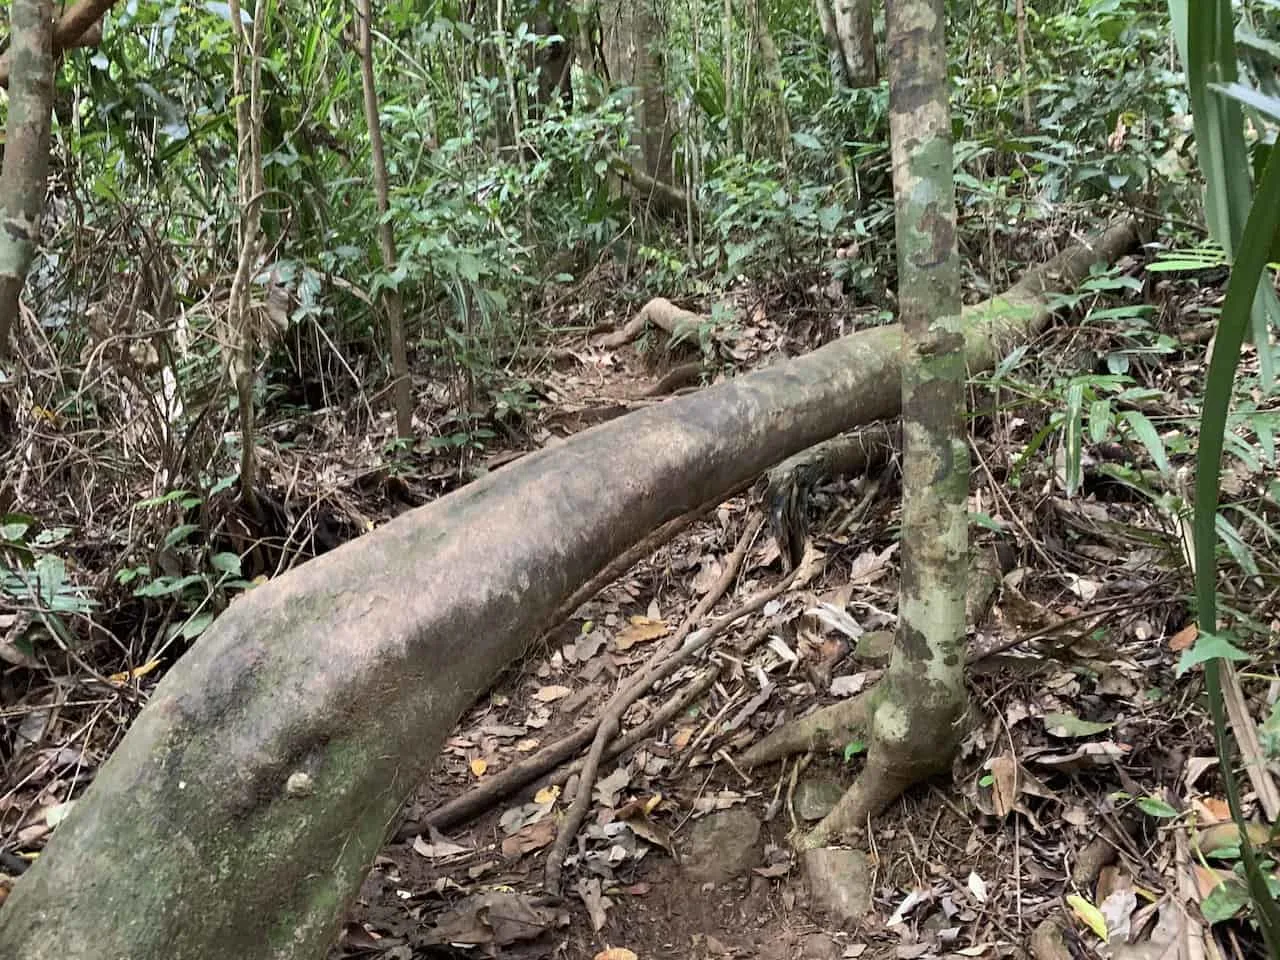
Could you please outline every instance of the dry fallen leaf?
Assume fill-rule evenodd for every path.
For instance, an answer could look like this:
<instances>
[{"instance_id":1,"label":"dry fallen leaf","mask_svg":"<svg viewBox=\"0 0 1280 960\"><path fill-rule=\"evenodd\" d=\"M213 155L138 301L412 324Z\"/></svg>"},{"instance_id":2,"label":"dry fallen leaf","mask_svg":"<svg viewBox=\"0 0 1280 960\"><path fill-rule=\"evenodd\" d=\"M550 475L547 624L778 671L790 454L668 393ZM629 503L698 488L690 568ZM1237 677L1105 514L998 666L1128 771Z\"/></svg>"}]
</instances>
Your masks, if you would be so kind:
<instances>
[{"instance_id":1,"label":"dry fallen leaf","mask_svg":"<svg viewBox=\"0 0 1280 960\"><path fill-rule=\"evenodd\" d=\"M1019 794L1018 781L1018 764L1016 758L1010 753L993 758L989 767L992 778L992 800L997 817L1005 817L1014 808Z\"/></svg>"},{"instance_id":2,"label":"dry fallen leaf","mask_svg":"<svg viewBox=\"0 0 1280 960\"><path fill-rule=\"evenodd\" d=\"M528 825L503 840L501 847L503 856L512 859L545 847L553 841L556 834L554 820L546 819Z\"/></svg>"},{"instance_id":3,"label":"dry fallen leaf","mask_svg":"<svg viewBox=\"0 0 1280 960\"><path fill-rule=\"evenodd\" d=\"M630 950L625 948L608 948L595 955L594 960L638 960L637 954Z\"/></svg>"},{"instance_id":4,"label":"dry fallen leaf","mask_svg":"<svg viewBox=\"0 0 1280 960\"><path fill-rule=\"evenodd\" d=\"M483 758L475 758L470 761L469 766L473 775L478 778L483 776L488 768L488 762Z\"/></svg>"},{"instance_id":5,"label":"dry fallen leaf","mask_svg":"<svg viewBox=\"0 0 1280 960\"><path fill-rule=\"evenodd\" d=\"M533 699L543 703L550 703L562 699L570 694L571 690L569 687L561 685L550 685L539 688L533 695Z\"/></svg>"},{"instance_id":6,"label":"dry fallen leaf","mask_svg":"<svg viewBox=\"0 0 1280 960\"><path fill-rule=\"evenodd\" d=\"M1168 642L1169 649L1174 652L1179 652L1191 647L1198 635L1196 623L1194 621L1186 626L1171 637Z\"/></svg>"},{"instance_id":7,"label":"dry fallen leaf","mask_svg":"<svg viewBox=\"0 0 1280 960\"><path fill-rule=\"evenodd\" d=\"M533 799L536 804L544 804L553 802L560 796L560 786L552 785L538 790Z\"/></svg>"},{"instance_id":8,"label":"dry fallen leaf","mask_svg":"<svg viewBox=\"0 0 1280 960\"><path fill-rule=\"evenodd\" d=\"M614 642L615 648L620 651L625 651L639 643L649 642L664 636L668 629L667 624L661 620L652 620L646 616L637 616L630 617L630 624L617 635Z\"/></svg>"}]
</instances>

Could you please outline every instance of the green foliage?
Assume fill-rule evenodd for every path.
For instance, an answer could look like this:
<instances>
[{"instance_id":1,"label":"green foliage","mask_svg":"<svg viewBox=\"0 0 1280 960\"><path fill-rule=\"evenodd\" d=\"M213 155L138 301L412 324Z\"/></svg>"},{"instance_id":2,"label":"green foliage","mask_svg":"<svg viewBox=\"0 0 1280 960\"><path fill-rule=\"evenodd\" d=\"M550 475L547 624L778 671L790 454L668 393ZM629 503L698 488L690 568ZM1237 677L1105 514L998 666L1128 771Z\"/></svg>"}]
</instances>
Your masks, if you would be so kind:
<instances>
[{"instance_id":1,"label":"green foliage","mask_svg":"<svg viewBox=\"0 0 1280 960\"><path fill-rule=\"evenodd\" d=\"M1212 234L1233 262L1206 384L1196 482L1195 537L1196 595L1200 637L1191 654L1203 660L1219 760L1223 770L1232 817L1240 831L1245 885L1255 918L1272 955L1280 954L1280 908L1266 870L1250 844L1230 748L1220 663L1237 652L1218 628L1215 540L1221 528L1218 510L1221 463L1230 407L1242 345L1250 326L1259 350L1264 382L1272 382L1268 322L1280 318L1280 308L1269 283L1260 283L1280 235L1280 152L1273 149L1255 185L1245 139L1235 44L1235 15L1228 0L1206 0L1188 5L1184 0L1170 0L1176 38L1186 63L1198 144L1198 155L1207 185L1206 214ZM1206 903L1206 914L1230 915L1235 908L1213 910Z\"/></svg>"}]
</instances>

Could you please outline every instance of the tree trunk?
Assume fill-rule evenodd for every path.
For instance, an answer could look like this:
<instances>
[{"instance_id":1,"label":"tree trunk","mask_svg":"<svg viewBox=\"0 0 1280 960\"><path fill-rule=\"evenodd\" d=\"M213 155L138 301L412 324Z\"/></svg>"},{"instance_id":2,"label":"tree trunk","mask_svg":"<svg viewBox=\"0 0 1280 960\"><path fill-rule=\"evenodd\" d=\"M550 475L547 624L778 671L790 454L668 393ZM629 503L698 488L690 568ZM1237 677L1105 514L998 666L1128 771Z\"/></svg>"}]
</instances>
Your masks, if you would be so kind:
<instances>
[{"instance_id":1,"label":"tree trunk","mask_svg":"<svg viewBox=\"0 0 1280 960\"><path fill-rule=\"evenodd\" d=\"M54 82L53 51L53 0L14 0L10 13L12 44L9 53L13 67L4 146L3 170L0 174L0 361L8 358L10 337L19 314L21 293L38 246L49 159Z\"/></svg>"},{"instance_id":2,"label":"tree trunk","mask_svg":"<svg viewBox=\"0 0 1280 960\"><path fill-rule=\"evenodd\" d=\"M359 31L363 100L371 149L371 165L379 219L377 231L384 269L387 273L395 272L397 259L392 225L387 216L389 208L389 187L375 81L372 45L372 17L370 0L359 0ZM393 403L399 440L412 440L413 395L408 365L403 306L399 289L386 289L382 295L387 314L387 327L393 378Z\"/></svg>"},{"instance_id":3,"label":"tree trunk","mask_svg":"<svg viewBox=\"0 0 1280 960\"><path fill-rule=\"evenodd\" d=\"M31 870L16 884L0 915L0 956L39 960L73 957L198 960L215 953L249 960L315 960L336 935L344 909L461 712L538 636L573 590L656 527L721 497L781 459L849 428L897 413L901 329L887 326L862 331L802 357L612 421L510 465L240 596L175 665ZM967 311L966 350L971 369L984 369L1046 321L1045 293L1073 287L1096 261L1114 259L1136 240L1131 222L1110 229L1094 248L1074 248L994 301Z\"/></svg>"},{"instance_id":4,"label":"tree trunk","mask_svg":"<svg viewBox=\"0 0 1280 960\"><path fill-rule=\"evenodd\" d=\"M951 766L966 704L964 677L965 596L968 563L967 508L969 453L965 414L965 368L950 119L946 82L945 10L943 0L887 0L887 22L890 74L890 121L902 338L903 518L901 532L902 572L898 625L891 662L869 705L871 741L866 766L854 785L807 839L806 845L821 846L864 824L910 786Z\"/></svg>"},{"instance_id":5,"label":"tree trunk","mask_svg":"<svg viewBox=\"0 0 1280 960\"><path fill-rule=\"evenodd\" d=\"M851 87L856 89L874 86L878 81L872 0L834 0L835 26L845 65L845 74Z\"/></svg>"},{"instance_id":6,"label":"tree trunk","mask_svg":"<svg viewBox=\"0 0 1280 960\"><path fill-rule=\"evenodd\" d=\"M652 178L666 184L673 183L672 130L665 87L665 61L661 53L662 27L655 8L656 0L609 0L600 7L602 42L612 87L634 87L637 91L635 113L644 171Z\"/></svg>"}]
</instances>

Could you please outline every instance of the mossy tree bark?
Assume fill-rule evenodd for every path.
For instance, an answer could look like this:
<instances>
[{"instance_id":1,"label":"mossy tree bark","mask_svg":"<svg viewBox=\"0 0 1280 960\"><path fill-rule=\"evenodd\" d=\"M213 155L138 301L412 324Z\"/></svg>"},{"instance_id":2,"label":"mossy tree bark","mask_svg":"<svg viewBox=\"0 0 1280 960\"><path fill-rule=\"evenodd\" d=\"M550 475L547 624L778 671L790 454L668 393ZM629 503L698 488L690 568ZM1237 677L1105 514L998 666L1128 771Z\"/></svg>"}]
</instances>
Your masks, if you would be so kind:
<instances>
[{"instance_id":1,"label":"mossy tree bark","mask_svg":"<svg viewBox=\"0 0 1280 960\"><path fill-rule=\"evenodd\" d=\"M859 827L916 782L950 768L966 703L964 680L965 597L968 550L967 538L968 444L965 417L965 358L957 247L951 125L946 85L945 11L942 0L888 0L886 16L900 318L902 323L903 517L901 532L902 577L897 634L890 666L869 703L871 741L865 770L833 811L808 836L806 846L820 846Z\"/></svg>"}]
</instances>

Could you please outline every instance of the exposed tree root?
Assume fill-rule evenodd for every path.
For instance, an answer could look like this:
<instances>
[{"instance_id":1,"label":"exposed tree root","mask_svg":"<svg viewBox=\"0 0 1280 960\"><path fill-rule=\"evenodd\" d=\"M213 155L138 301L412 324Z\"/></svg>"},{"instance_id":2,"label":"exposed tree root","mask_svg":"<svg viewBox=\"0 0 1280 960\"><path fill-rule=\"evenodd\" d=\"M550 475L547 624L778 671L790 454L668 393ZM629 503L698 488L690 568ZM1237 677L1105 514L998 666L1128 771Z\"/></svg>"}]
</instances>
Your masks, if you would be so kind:
<instances>
[{"instance_id":1,"label":"exposed tree root","mask_svg":"<svg viewBox=\"0 0 1280 960\"><path fill-rule=\"evenodd\" d=\"M646 397L653 397L664 396L699 383L704 371L703 363L696 361L681 364L671 369L655 384L644 391L642 395Z\"/></svg>"},{"instance_id":2,"label":"exposed tree root","mask_svg":"<svg viewBox=\"0 0 1280 960\"><path fill-rule=\"evenodd\" d=\"M762 481L759 495L770 522L771 531L781 553L790 567L800 563L807 536L807 512L809 497L814 487L825 480L854 475L886 462L899 445L900 425L878 422L821 443L789 458L768 471Z\"/></svg>"},{"instance_id":3,"label":"exposed tree root","mask_svg":"<svg viewBox=\"0 0 1280 960\"><path fill-rule=\"evenodd\" d=\"M851 740L864 738L867 733L867 692L827 706L786 724L770 734L746 751L738 761L744 769L751 769L792 754L803 752L838 752ZM1002 570L1010 558L1002 558L995 549L977 551L972 562L966 599L966 612L974 624L983 615L1000 582Z\"/></svg>"},{"instance_id":4,"label":"exposed tree root","mask_svg":"<svg viewBox=\"0 0 1280 960\"><path fill-rule=\"evenodd\" d=\"M703 315L678 307L666 298L656 297L647 302L621 329L602 338L599 345L608 348L616 348L632 342L640 337L650 323L673 337L696 332L699 326L709 321Z\"/></svg>"},{"instance_id":5,"label":"exposed tree root","mask_svg":"<svg viewBox=\"0 0 1280 960\"><path fill-rule=\"evenodd\" d=\"M865 329L808 354L687 396L646 406L624 421L601 425L511 464L237 597L169 671L41 856L16 885L0 913L0 955L46 960L75 956L202 958L213 943L246 960L300 960L321 955L337 934L341 910L353 897L415 784L429 773L440 745L475 697L527 649L573 592L654 530L754 478L788 456L860 424L892 417L899 408L900 327ZM1093 263L1115 259L1135 242L1128 222L1058 257L991 302L965 310L969 368L986 369L1050 317L1046 292L1076 285Z\"/></svg>"}]
</instances>

